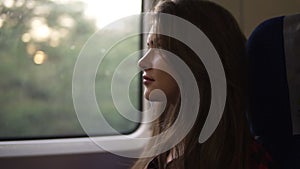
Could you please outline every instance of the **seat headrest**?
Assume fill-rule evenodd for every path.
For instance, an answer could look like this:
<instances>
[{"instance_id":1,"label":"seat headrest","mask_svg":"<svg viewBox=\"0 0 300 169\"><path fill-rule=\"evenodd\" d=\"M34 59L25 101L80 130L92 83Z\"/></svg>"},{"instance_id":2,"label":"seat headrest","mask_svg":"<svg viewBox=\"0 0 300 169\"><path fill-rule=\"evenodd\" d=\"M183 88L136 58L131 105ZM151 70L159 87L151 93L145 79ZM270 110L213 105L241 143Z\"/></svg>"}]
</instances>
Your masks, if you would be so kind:
<instances>
[{"instance_id":1,"label":"seat headrest","mask_svg":"<svg viewBox=\"0 0 300 169\"><path fill-rule=\"evenodd\" d=\"M273 18L260 24L253 32L249 38L247 44L247 51L249 56L250 78L250 119L252 124L253 130L256 135L292 135L292 125L291 120L289 94L286 71L285 56L283 30L284 16Z\"/></svg>"},{"instance_id":2,"label":"seat headrest","mask_svg":"<svg viewBox=\"0 0 300 169\"><path fill-rule=\"evenodd\" d=\"M300 79L300 14L297 15L283 16L270 19L260 24L253 32L247 42L247 50L249 57L249 63L250 83L249 87L250 91L250 102L249 113L250 123L254 135L259 136L260 140L269 151L280 167L289 169L294 168L300 168Z\"/></svg>"}]
</instances>

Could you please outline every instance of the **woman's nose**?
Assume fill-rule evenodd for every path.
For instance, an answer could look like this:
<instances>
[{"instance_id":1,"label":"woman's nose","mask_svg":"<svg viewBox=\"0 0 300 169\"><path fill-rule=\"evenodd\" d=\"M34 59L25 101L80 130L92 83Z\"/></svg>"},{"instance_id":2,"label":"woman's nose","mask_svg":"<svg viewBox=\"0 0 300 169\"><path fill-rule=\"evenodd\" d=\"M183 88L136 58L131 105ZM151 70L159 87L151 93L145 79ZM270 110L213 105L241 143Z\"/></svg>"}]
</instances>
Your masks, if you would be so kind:
<instances>
[{"instance_id":1,"label":"woman's nose","mask_svg":"<svg viewBox=\"0 0 300 169\"><path fill-rule=\"evenodd\" d=\"M152 56L151 58L152 49L149 49L143 57L138 61L138 65L141 69L145 70L151 68L152 68L152 58L151 60Z\"/></svg>"}]
</instances>

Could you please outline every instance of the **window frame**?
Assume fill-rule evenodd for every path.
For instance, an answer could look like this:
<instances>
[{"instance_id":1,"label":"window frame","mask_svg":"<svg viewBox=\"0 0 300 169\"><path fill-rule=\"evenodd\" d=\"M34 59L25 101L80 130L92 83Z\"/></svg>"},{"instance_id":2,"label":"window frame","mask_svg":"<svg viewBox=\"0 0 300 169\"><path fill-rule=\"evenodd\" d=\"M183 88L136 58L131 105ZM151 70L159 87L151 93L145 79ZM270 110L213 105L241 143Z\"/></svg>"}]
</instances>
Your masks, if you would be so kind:
<instances>
[{"instance_id":1,"label":"window frame","mask_svg":"<svg viewBox=\"0 0 300 169\"><path fill-rule=\"evenodd\" d=\"M103 136L95 137L73 138L66 138L38 140L31 140L9 141L0 141L0 157L8 157L31 156L37 156L69 154L80 153L91 153L108 152L106 151L112 152L121 151L119 152L128 151L140 151L144 147L146 143L142 143L137 145L119 146L124 140L128 140L129 138L144 137L149 137L151 134L150 126L146 124L141 124L137 130L131 134L127 135ZM113 143L113 149L107 150L102 149L101 147L97 145L94 141L101 144Z\"/></svg>"}]
</instances>

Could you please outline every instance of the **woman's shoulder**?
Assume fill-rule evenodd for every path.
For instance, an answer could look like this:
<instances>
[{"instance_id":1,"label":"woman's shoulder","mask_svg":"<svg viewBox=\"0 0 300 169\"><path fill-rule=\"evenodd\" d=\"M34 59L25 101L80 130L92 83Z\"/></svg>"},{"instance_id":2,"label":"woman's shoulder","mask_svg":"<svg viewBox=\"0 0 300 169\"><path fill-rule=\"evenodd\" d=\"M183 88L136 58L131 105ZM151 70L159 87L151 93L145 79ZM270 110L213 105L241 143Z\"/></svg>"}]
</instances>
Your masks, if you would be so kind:
<instances>
[{"instance_id":1,"label":"woman's shoulder","mask_svg":"<svg viewBox=\"0 0 300 169\"><path fill-rule=\"evenodd\" d=\"M267 150L261 144L256 141L252 141L251 145L250 146L250 155L251 169L278 169L273 161L271 156ZM147 169L158 169L158 160L156 156L152 161L148 164ZM175 164L171 162L171 163L167 164L170 165Z\"/></svg>"},{"instance_id":2,"label":"woman's shoulder","mask_svg":"<svg viewBox=\"0 0 300 169\"><path fill-rule=\"evenodd\" d=\"M158 158L156 157L152 160L151 160L146 169L158 169L159 168L158 165Z\"/></svg>"},{"instance_id":3,"label":"woman's shoulder","mask_svg":"<svg viewBox=\"0 0 300 169\"><path fill-rule=\"evenodd\" d=\"M251 152L250 156L251 160L251 169L277 169L277 168L274 163L271 156L267 150L262 146L263 145L257 142L258 141L253 141L250 148Z\"/></svg>"}]
</instances>

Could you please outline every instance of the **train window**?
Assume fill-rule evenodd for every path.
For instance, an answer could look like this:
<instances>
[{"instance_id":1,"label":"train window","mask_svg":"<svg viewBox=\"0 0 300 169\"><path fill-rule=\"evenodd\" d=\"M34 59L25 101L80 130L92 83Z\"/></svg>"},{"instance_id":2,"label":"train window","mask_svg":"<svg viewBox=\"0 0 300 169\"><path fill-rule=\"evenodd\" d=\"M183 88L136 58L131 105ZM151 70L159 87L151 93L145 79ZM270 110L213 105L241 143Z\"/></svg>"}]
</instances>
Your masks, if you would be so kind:
<instances>
[{"instance_id":1,"label":"train window","mask_svg":"<svg viewBox=\"0 0 300 169\"><path fill-rule=\"evenodd\" d=\"M111 22L121 17L140 13L142 6L140 0L123 1L111 0L31 0L2 0L0 4L0 89L0 140L24 140L29 139L79 137L87 135L82 128L74 110L72 98L72 76L77 57L86 42L95 32ZM95 81L95 92L98 99L98 104L105 119L114 129L123 134L131 133L138 127L138 123L128 120L119 114L114 106L110 91L110 85L114 70L122 60L130 51L139 50L141 42L140 38L137 36L129 39L124 43L119 44L109 52L102 65L99 65ZM137 109L141 109L141 87L138 74L132 80L130 86L130 100ZM109 128L99 128L93 133L99 136L115 134ZM124 28L140 27L140 25L124 25ZM121 4L126 2L127 9ZM104 39L109 42L115 39ZM136 67L128 67L128 69L136 69ZM90 123L102 123L92 121ZM98 49L101 50L101 44Z\"/></svg>"}]
</instances>

